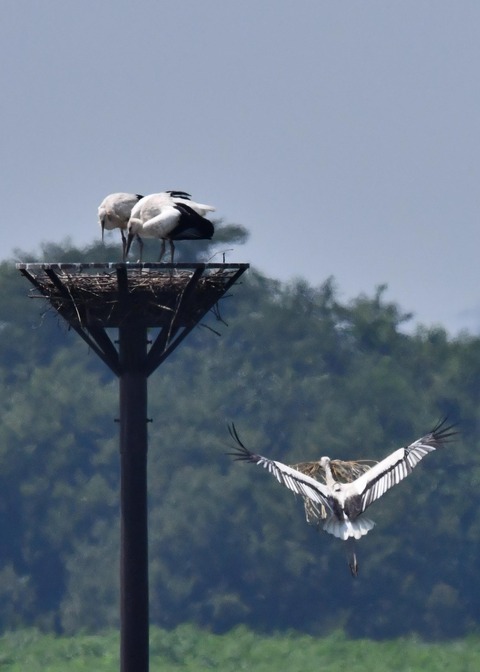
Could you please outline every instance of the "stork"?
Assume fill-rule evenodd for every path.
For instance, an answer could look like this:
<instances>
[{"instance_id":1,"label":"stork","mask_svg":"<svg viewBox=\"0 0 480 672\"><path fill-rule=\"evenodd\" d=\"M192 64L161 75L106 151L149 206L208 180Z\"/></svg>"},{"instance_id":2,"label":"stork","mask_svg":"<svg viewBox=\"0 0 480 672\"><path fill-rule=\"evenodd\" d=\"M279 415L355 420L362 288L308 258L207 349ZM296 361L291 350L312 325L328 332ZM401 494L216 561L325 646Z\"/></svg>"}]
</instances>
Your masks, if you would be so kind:
<instances>
[{"instance_id":1,"label":"stork","mask_svg":"<svg viewBox=\"0 0 480 672\"><path fill-rule=\"evenodd\" d=\"M193 202L188 193L180 191L168 191L149 195L144 197L136 203L132 210L128 226L126 253L128 255L133 238L137 236L140 247L140 262L144 251L142 237L162 239L162 244L158 262L164 257L166 240L169 240L172 263L174 256L174 240L211 239L214 233L214 226L204 215L216 209L212 206Z\"/></svg>"},{"instance_id":2,"label":"stork","mask_svg":"<svg viewBox=\"0 0 480 672\"><path fill-rule=\"evenodd\" d=\"M373 466L377 462L372 460L365 460L345 461L337 460L330 460L330 467L335 480L345 483L351 482L361 475ZM307 523L314 526L319 530L322 522L328 517L327 511L323 505L319 505L308 497L303 497L305 513ZM318 480L322 479L322 482L326 484L326 480L325 469L320 465L320 461L300 463L295 465L289 465L293 468ZM351 572L355 578L358 574L358 562L354 538L347 541L348 547L347 561Z\"/></svg>"},{"instance_id":3,"label":"stork","mask_svg":"<svg viewBox=\"0 0 480 672\"><path fill-rule=\"evenodd\" d=\"M311 502L314 507L320 507L319 518L325 518L323 529L334 536L343 540L358 539L367 534L376 524L370 519L362 516L366 509L390 489L404 479L426 455L445 445L457 432L451 431L454 425L445 426L446 418L435 426L429 433L403 448L398 449L354 479L345 483L335 478L332 472L332 462L329 457L322 457L318 463L325 475L325 484L297 469L254 453L247 449L240 439L233 423L229 428L230 434L237 444L234 451L228 454L233 456L235 460L245 461L262 466L282 484L296 494ZM352 574L356 575L358 567L354 553L350 565Z\"/></svg>"},{"instance_id":4,"label":"stork","mask_svg":"<svg viewBox=\"0 0 480 672\"><path fill-rule=\"evenodd\" d=\"M124 231L126 231L133 206L144 196L137 194L119 192L113 193L105 197L98 208L98 218L102 233L102 243L104 240L104 231L119 228L121 233L122 241L122 254L124 262L126 257L126 246L127 242Z\"/></svg>"}]
</instances>

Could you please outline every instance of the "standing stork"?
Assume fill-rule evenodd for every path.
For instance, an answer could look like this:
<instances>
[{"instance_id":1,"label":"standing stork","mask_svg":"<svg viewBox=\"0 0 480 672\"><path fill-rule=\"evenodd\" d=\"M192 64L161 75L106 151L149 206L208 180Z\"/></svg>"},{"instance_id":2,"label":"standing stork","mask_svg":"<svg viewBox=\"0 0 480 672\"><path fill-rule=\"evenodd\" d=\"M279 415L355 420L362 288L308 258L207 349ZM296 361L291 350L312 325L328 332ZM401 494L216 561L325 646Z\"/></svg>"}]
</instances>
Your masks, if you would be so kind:
<instances>
[{"instance_id":1,"label":"standing stork","mask_svg":"<svg viewBox=\"0 0 480 672\"><path fill-rule=\"evenodd\" d=\"M133 206L144 196L137 194L119 192L113 193L105 197L98 208L98 218L102 233L102 243L104 240L104 231L119 228L121 233L122 241L122 256L124 262L126 258L126 249L127 241L124 233L127 229L128 222L130 217Z\"/></svg>"},{"instance_id":2,"label":"standing stork","mask_svg":"<svg viewBox=\"0 0 480 672\"><path fill-rule=\"evenodd\" d=\"M451 431L454 425L445 426L446 419L436 425L429 433L405 447L398 449L354 479L349 482L342 482L333 476L332 462L329 457L322 457L318 463L325 475L325 483L322 483L306 473L249 451L241 441L233 424L228 428L237 445L234 452L228 454L233 456L235 460L245 461L262 466L282 484L296 494L311 502L319 513L319 517L325 519L323 530L342 540L359 539L365 535L374 527L375 523L362 515L369 506L411 473L415 466L429 453L444 446L457 432ZM355 553L349 568L355 576L358 570Z\"/></svg>"},{"instance_id":3,"label":"standing stork","mask_svg":"<svg viewBox=\"0 0 480 672\"><path fill-rule=\"evenodd\" d=\"M137 236L140 247L140 262L143 255L143 237L161 239L162 243L160 254L158 261L161 261L165 253L166 240L170 242L171 260L173 264L174 252L174 240L211 239L214 233L213 224L204 217L206 213L216 210L213 206L197 203L191 200L188 193L180 191L168 191L149 195L144 197L136 203L132 210L128 226L126 253L128 255L133 238Z\"/></svg>"}]
</instances>

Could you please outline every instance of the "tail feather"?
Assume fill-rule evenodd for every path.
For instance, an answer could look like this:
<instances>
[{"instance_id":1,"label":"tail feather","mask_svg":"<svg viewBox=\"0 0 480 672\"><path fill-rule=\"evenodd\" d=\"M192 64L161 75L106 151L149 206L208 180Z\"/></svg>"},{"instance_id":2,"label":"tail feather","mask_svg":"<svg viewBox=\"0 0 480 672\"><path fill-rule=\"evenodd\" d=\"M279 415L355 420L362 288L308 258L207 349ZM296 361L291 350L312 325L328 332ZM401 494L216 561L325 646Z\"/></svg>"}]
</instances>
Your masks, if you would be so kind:
<instances>
[{"instance_id":1,"label":"tail feather","mask_svg":"<svg viewBox=\"0 0 480 672\"><path fill-rule=\"evenodd\" d=\"M190 205L197 213L203 216L209 212L213 212L217 209L213 206L205 204L194 203Z\"/></svg>"},{"instance_id":2,"label":"tail feather","mask_svg":"<svg viewBox=\"0 0 480 672\"><path fill-rule=\"evenodd\" d=\"M345 541L349 538L359 539L370 531L374 527L375 523L368 518L362 517L353 521L347 520L341 521L331 515L325 522L323 528L326 532L331 534L336 537Z\"/></svg>"}]
</instances>

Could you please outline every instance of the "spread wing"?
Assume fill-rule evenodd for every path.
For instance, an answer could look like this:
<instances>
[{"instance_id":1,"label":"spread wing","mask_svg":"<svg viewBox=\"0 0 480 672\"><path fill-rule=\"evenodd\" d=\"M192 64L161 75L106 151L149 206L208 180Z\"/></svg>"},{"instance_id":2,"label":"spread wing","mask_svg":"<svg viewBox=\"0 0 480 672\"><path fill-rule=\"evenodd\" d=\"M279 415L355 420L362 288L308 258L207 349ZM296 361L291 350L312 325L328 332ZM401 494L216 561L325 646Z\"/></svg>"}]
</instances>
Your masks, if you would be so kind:
<instances>
[{"instance_id":1,"label":"spread wing","mask_svg":"<svg viewBox=\"0 0 480 672\"><path fill-rule=\"evenodd\" d=\"M246 448L240 439L233 423L227 427L231 436L237 444L234 452L226 453L234 457L235 460L250 462L262 466L277 479L280 484L286 487L296 494L309 499L316 503L325 507L331 513L332 509L329 489L326 486L307 475L280 462L274 461L253 453Z\"/></svg>"},{"instance_id":2,"label":"spread wing","mask_svg":"<svg viewBox=\"0 0 480 672\"><path fill-rule=\"evenodd\" d=\"M445 426L446 419L436 425L431 432L403 448L398 449L386 458L375 465L361 476L351 483L344 486L345 498L350 500L349 508L354 509L356 516L365 511L367 507L410 474L417 464L429 453L445 445L457 432L451 431L454 425Z\"/></svg>"}]
</instances>

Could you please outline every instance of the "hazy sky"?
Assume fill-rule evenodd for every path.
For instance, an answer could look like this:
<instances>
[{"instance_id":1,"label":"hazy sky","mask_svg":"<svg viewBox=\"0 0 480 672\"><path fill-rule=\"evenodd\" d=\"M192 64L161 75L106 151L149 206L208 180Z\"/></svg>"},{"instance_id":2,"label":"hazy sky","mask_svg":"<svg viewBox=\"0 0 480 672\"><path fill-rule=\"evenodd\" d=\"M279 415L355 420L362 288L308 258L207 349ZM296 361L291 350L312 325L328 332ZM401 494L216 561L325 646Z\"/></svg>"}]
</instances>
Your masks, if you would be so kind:
<instances>
[{"instance_id":1,"label":"hazy sky","mask_svg":"<svg viewBox=\"0 0 480 672\"><path fill-rule=\"evenodd\" d=\"M480 3L476 0L268 0L134 1L110 0L1 0L0 36L2 199L4 205L2 258L11 257L14 247L36 252L41 241L62 241L67 235L80 245L99 237L96 209L103 196L115 191L149 193L173 188L187 190L199 201L214 204L224 221L244 224L251 232L250 242L230 255L230 261L248 261L270 276L284 280L301 275L315 285L334 275L344 301L387 282L388 296L424 324L440 323L454 333L464 327L480 332L480 198L480 39Z\"/></svg>"}]
</instances>

